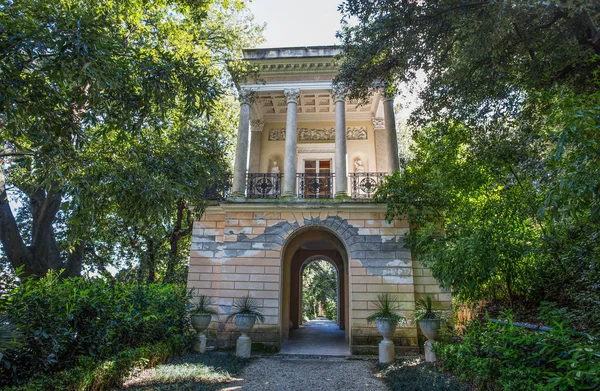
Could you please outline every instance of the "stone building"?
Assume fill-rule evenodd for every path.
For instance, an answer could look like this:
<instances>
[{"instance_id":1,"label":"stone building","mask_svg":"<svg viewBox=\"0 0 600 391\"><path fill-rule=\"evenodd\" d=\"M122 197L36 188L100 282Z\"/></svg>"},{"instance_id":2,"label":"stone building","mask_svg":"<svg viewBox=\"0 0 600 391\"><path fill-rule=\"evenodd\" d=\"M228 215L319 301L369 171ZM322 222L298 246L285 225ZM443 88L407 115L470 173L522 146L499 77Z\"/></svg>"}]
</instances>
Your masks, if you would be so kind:
<instances>
[{"instance_id":1,"label":"stone building","mask_svg":"<svg viewBox=\"0 0 600 391\"><path fill-rule=\"evenodd\" d=\"M373 351L381 339L375 328L366 319L378 294L388 292L396 296L406 317L410 318L418 296L430 295L439 304L449 306L450 295L442 291L429 271L411 259L411 252L403 245L409 226L406 220L385 221L386 205L374 203L370 199L385 175L399 168L398 153L392 97L375 92L366 103L351 101L332 89L332 79L337 72L333 60L338 51L334 46L244 50L245 58L259 68L260 80L252 80L242 85L239 92L241 106L232 192L229 198L209 206L201 220L195 222L191 247L188 287L196 289L197 294L210 295L218 301L219 319L210 325L209 335L218 346L233 345L237 337L234 324L222 322L231 309L233 299L249 295L259 300L267 322L256 325L251 336L254 341L279 347L286 343L290 332L301 325L301 275L303 267L315 259L327 260L334 265L338 276L338 322L353 353ZM395 341L397 352L411 353L417 350L417 329L413 324L397 330Z\"/></svg>"}]
</instances>

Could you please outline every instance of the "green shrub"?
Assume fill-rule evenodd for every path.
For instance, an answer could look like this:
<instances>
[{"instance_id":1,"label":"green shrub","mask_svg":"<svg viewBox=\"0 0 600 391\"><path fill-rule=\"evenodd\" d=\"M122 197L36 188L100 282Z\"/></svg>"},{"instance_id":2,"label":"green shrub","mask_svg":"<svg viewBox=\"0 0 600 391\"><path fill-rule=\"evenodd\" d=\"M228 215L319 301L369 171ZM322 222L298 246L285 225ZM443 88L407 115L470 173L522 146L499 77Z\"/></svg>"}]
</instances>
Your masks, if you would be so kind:
<instances>
[{"instance_id":1,"label":"green shrub","mask_svg":"<svg viewBox=\"0 0 600 391\"><path fill-rule=\"evenodd\" d=\"M4 391L101 391L119 387L132 371L145 369L167 361L168 357L180 354L190 342L184 336L179 335L171 337L165 341L136 348L125 350L106 360L100 361L88 356L80 356L75 366L56 375L48 375L33 379L25 385L8 388Z\"/></svg>"},{"instance_id":2,"label":"green shrub","mask_svg":"<svg viewBox=\"0 0 600 391\"><path fill-rule=\"evenodd\" d=\"M552 331L547 333L528 330L514 326L509 316L508 325L489 322L475 321L468 327L462 339L456 343L436 343L435 347L441 368L452 372L461 380L473 384L482 389L511 391L524 390L530 391L547 389L570 390L593 390L600 389L600 341L593 337L581 334L561 323L555 323Z\"/></svg>"},{"instance_id":3,"label":"green shrub","mask_svg":"<svg viewBox=\"0 0 600 391\"><path fill-rule=\"evenodd\" d=\"M77 364L83 355L99 361L125 350L163 341L175 335L182 335L187 329L185 315L187 294L185 288L172 285L122 283L97 279L74 278L70 279L59 279L55 273L38 280L28 279L11 292L6 312L10 320L20 331L26 347L6 352L0 367L0 385L21 384L35 375L49 374L68 369Z\"/></svg>"}]
</instances>

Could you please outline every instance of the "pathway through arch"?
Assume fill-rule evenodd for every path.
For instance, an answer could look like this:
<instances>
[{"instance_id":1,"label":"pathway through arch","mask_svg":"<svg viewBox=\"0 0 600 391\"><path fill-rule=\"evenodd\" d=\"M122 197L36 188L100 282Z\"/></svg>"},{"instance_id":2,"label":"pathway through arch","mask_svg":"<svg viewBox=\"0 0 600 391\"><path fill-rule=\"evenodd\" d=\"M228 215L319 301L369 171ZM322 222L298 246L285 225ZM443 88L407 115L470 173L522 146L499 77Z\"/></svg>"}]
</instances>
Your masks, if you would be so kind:
<instances>
[{"instance_id":1,"label":"pathway through arch","mask_svg":"<svg viewBox=\"0 0 600 391\"><path fill-rule=\"evenodd\" d=\"M335 356L345 356L350 355L350 350L349 345L345 340L345 334L344 330L340 330L338 325L334 321L323 318L319 318L314 320L306 321L296 329L290 330L289 339L283 343L280 354L304 355Z\"/></svg>"}]
</instances>

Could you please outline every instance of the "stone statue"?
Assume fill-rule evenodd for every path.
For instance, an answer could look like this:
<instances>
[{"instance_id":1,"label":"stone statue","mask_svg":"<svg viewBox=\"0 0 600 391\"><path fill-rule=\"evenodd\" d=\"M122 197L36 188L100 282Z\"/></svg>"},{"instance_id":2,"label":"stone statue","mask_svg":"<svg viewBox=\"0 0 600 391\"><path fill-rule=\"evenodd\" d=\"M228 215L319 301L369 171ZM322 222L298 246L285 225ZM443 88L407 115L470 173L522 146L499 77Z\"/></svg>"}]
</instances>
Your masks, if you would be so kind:
<instances>
[{"instance_id":1,"label":"stone statue","mask_svg":"<svg viewBox=\"0 0 600 391\"><path fill-rule=\"evenodd\" d=\"M274 160L273 164L270 169L270 173L277 174L281 173L280 172L280 169L277 162L275 161Z\"/></svg>"},{"instance_id":2,"label":"stone statue","mask_svg":"<svg viewBox=\"0 0 600 391\"><path fill-rule=\"evenodd\" d=\"M363 173L365 172L365 168L364 167L361 159L357 159L354 164L355 168L355 173Z\"/></svg>"}]
</instances>

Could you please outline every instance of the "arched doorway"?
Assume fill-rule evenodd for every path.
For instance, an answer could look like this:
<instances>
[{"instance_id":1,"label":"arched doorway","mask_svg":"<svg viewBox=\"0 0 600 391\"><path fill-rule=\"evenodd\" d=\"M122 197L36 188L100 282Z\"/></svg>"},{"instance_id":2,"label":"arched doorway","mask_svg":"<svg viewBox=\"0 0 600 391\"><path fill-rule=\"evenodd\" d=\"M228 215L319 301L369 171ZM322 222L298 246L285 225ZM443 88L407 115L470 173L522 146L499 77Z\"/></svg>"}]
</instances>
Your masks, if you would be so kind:
<instances>
[{"instance_id":1,"label":"arched doorway","mask_svg":"<svg viewBox=\"0 0 600 391\"><path fill-rule=\"evenodd\" d=\"M338 354L349 351L348 344L350 337L348 309L348 253L342 240L332 231L323 227L308 227L299 230L291 235L284 247L282 255L281 327L282 333L282 352L295 353L300 353L297 349L290 349L291 345L301 340L309 346L318 347L318 351L310 352L303 348L302 353L313 354ZM302 272L305 266L317 259L324 260L332 264L336 268L338 293L337 298L337 333L329 329L317 330L313 327L308 335L306 329L303 335L302 306Z\"/></svg>"}]
</instances>

